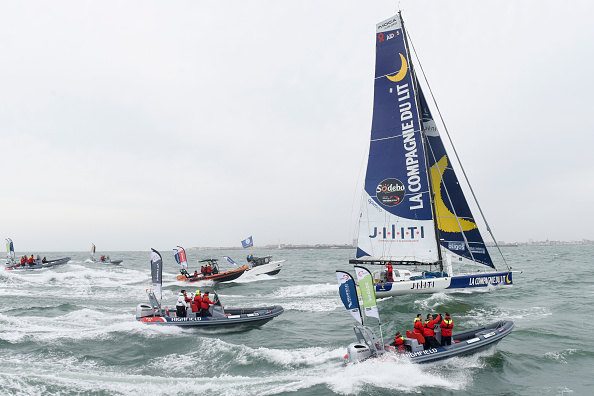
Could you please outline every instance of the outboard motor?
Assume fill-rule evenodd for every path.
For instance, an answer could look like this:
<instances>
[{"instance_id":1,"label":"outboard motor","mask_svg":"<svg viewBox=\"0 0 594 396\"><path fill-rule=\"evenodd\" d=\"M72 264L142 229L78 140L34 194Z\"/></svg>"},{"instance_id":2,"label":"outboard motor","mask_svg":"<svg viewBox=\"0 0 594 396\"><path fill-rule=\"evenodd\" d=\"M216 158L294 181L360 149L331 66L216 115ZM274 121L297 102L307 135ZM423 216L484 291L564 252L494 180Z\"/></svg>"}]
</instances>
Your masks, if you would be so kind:
<instances>
[{"instance_id":1,"label":"outboard motor","mask_svg":"<svg viewBox=\"0 0 594 396\"><path fill-rule=\"evenodd\" d=\"M359 342L351 344L347 347L347 355L345 355L345 363L352 363L364 360L371 357L378 356L385 353L384 346L377 337L371 328L364 326L355 326L353 329Z\"/></svg>"},{"instance_id":2,"label":"outboard motor","mask_svg":"<svg viewBox=\"0 0 594 396\"><path fill-rule=\"evenodd\" d=\"M352 363L362 361L372 356L373 353L369 347L365 345L357 343L351 343L347 348L347 353L345 356L345 364Z\"/></svg>"},{"instance_id":3,"label":"outboard motor","mask_svg":"<svg viewBox=\"0 0 594 396\"><path fill-rule=\"evenodd\" d=\"M139 319L144 318L142 317L154 316L154 310L150 305L144 304L138 304L136 310L136 318Z\"/></svg>"}]
</instances>

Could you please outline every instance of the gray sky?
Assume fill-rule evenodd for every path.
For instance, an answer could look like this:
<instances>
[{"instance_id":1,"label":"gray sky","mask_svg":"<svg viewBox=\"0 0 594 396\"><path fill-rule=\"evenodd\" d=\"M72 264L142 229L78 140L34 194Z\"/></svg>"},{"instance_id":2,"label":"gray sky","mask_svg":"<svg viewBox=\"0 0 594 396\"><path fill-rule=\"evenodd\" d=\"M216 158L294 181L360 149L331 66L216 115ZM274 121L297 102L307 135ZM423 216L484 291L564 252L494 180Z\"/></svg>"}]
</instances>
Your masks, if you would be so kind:
<instances>
[{"instance_id":1,"label":"gray sky","mask_svg":"<svg viewBox=\"0 0 594 396\"><path fill-rule=\"evenodd\" d=\"M99 251L169 249L175 246L240 246L240 240L253 235L256 245L279 243L350 243L353 237L371 125L375 46L375 24L395 14L400 3L406 24L455 145L496 238L504 241L594 239L591 228L594 197L593 128L582 119L594 109L592 4L588 2L516 1L225 1L76 1L3 2L0 8L0 38L2 45L0 104L0 141L5 165L0 236L13 238L17 251L87 250L94 241Z\"/></svg>"}]
</instances>

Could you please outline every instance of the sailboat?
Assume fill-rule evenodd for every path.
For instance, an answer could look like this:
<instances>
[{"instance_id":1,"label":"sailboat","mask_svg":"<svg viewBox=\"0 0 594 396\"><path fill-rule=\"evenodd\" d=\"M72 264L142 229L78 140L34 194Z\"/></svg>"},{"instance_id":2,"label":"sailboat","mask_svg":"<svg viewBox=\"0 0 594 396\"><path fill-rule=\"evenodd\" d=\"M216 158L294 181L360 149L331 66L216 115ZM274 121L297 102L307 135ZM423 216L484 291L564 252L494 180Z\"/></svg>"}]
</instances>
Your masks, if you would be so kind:
<instances>
[{"instance_id":1,"label":"sailboat","mask_svg":"<svg viewBox=\"0 0 594 396\"><path fill-rule=\"evenodd\" d=\"M377 297L411 294L461 291L513 286L512 269L497 270L488 251L459 182L421 87L411 59L409 39L400 13L376 25L376 60L373 115L368 162L359 220L356 257L349 262L357 265L366 264L382 265L381 269L373 271ZM505 260L483 215L482 217L506 266Z\"/></svg>"}]
</instances>

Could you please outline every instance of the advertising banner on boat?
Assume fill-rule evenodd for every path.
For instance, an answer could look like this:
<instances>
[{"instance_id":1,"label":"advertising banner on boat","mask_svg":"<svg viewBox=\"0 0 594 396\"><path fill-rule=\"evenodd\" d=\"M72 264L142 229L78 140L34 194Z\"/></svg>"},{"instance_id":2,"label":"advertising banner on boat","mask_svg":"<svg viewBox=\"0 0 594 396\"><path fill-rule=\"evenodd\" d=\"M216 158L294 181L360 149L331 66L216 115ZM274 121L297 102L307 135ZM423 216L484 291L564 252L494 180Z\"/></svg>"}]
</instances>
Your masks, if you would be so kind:
<instances>
[{"instance_id":1,"label":"advertising banner on boat","mask_svg":"<svg viewBox=\"0 0 594 396\"><path fill-rule=\"evenodd\" d=\"M151 248L151 269L152 285L153 291L161 297L162 297L162 273L163 267L162 262L162 258L159 252Z\"/></svg>"},{"instance_id":2,"label":"advertising banner on boat","mask_svg":"<svg viewBox=\"0 0 594 396\"><path fill-rule=\"evenodd\" d=\"M346 272L342 271L336 271L337 278L339 286L339 294L343 303L345 307L350 313L356 321L358 321L362 326L363 320L361 313L355 284L354 280L350 274Z\"/></svg>"},{"instance_id":3,"label":"advertising banner on boat","mask_svg":"<svg viewBox=\"0 0 594 396\"><path fill-rule=\"evenodd\" d=\"M180 266L182 268L187 268L187 263L185 251L183 247L178 246L174 251L174 257L176 261Z\"/></svg>"},{"instance_id":4,"label":"advertising banner on boat","mask_svg":"<svg viewBox=\"0 0 594 396\"><path fill-rule=\"evenodd\" d=\"M419 86L418 91L420 102L423 130L426 136L427 144L427 161L429 165L434 199L435 213L441 244L443 248L448 250L451 254L495 268L463 192L449 157L446 152L443 142L422 91Z\"/></svg>"},{"instance_id":5,"label":"advertising banner on boat","mask_svg":"<svg viewBox=\"0 0 594 396\"><path fill-rule=\"evenodd\" d=\"M230 257L226 256L223 257L230 263L236 266L238 266L237 263L234 262Z\"/></svg>"},{"instance_id":6,"label":"advertising banner on boat","mask_svg":"<svg viewBox=\"0 0 594 396\"><path fill-rule=\"evenodd\" d=\"M354 267L356 273L366 317L367 316L374 317L380 321L379 313L375 293L375 287L373 281L372 275L368 269L358 266Z\"/></svg>"},{"instance_id":7,"label":"advertising banner on boat","mask_svg":"<svg viewBox=\"0 0 594 396\"><path fill-rule=\"evenodd\" d=\"M376 34L376 60L373 116L363 205L360 219L357 258L409 261L432 262L439 260L435 236L424 147L414 87L413 71L400 18L396 16L378 24Z\"/></svg>"},{"instance_id":8,"label":"advertising banner on boat","mask_svg":"<svg viewBox=\"0 0 594 396\"><path fill-rule=\"evenodd\" d=\"M13 243L11 239L7 237L6 241L7 257L10 259L14 259L15 255Z\"/></svg>"},{"instance_id":9,"label":"advertising banner on boat","mask_svg":"<svg viewBox=\"0 0 594 396\"><path fill-rule=\"evenodd\" d=\"M91 252L91 256L94 257L96 250L96 248L94 244L92 244Z\"/></svg>"}]
</instances>

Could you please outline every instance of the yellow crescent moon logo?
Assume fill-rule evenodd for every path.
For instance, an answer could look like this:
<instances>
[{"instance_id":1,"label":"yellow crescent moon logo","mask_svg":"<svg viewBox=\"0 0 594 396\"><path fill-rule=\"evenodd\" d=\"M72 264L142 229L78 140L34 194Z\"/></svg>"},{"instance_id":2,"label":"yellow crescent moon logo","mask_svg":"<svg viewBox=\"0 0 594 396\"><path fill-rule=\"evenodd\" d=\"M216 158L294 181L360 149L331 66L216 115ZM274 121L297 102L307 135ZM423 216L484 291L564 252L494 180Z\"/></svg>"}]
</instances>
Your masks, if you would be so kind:
<instances>
[{"instance_id":1,"label":"yellow crescent moon logo","mask_svg":"<svg viewBox=\"0 0 594 396\"><path fill-rule=\"evenodd\" d=\"M512 282L510 281L509 276L510 275L508 272L508 275L506 277L506 283L508 283L508 284Z\"/></svg>"},{"instance_id":2,"label":"yellow crescent moon logo","mask_svg":"<svg viewBox=\"0 0 594 396\"><path fill-rule=\"evenodd\" d=\"M458 233L462 231L469 231L478 227L474 222L460 218L457 219L455 215L449 210L443 201L441 190L441 186L442 176L448 165L447 157L445 154L436 164L432 166L430 170L434 194L434 198L437 222L439 230L452 233Z\"/></svg>"},{"instance_id":3,"label":"yellow crescent moon logo","mask_svg":"<svg viewBox=\"0 0 594 396\"><path fill-rule=\"evenodd\" d=\"M387 75L386 76L390 81L397 82L401 81L405 76L407 72L408 69L406 60L404 56L400 53L399 54L401 58L402 65L400 70L397 74L393 76Z\"/></svg>"}]
</instances>

